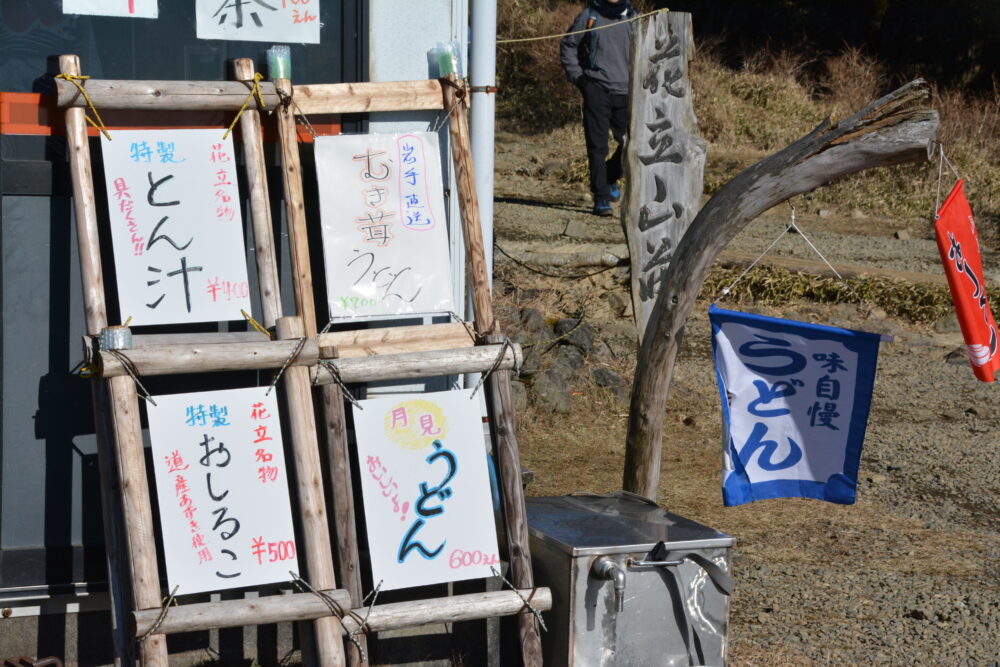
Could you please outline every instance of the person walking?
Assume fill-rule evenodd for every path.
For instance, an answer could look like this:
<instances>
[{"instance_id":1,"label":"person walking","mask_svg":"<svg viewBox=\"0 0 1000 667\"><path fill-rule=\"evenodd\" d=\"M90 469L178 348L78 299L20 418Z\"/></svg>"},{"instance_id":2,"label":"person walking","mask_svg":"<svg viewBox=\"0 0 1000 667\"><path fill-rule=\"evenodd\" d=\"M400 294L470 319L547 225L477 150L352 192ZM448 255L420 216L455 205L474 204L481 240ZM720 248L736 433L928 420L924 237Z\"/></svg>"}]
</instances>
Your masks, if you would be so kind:
<instances>
[{"instance_id":1,"label":"person walking","mask_svg":"<svg viewBox=\"0 0 1000 667\"><path fill-rule=\"evenodd\" d=\"M593 213L600 216L612 216L612 203L620 199L621 191L617 182L622 176L622 150L628 122L628 96L632 24L637 12L628 0L591 0L589 6L577 16L560 45L560 59L568 80L579 88L583 98L583 123L587 151L591 190L594 201ZM618 145L609 160L609 129Z\"/></svg>"}]
</instances>

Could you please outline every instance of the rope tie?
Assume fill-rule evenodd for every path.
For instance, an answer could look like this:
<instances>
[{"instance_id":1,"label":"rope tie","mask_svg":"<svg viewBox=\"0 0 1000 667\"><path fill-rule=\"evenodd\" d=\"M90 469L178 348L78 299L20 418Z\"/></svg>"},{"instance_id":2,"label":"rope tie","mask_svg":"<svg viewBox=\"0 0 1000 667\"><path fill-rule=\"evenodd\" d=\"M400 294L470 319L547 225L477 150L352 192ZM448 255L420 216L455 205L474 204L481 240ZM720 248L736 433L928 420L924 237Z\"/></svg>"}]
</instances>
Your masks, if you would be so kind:
<instances>
[{"instance_id":1,"label":"rope tie","mask_svg":"<svg viewBox=\"0 0 1000 667\"><path fill-rule=\"evenodd\" d=\"M133 361L126 356L122 351L115 349L108 349L104 351L110 354L122 364L127 373L132 379L140 390L140 396L154 406L158 405L141 382L139 377L139 373Z\"/></svg>"},{"instance_id":2,"label":"rope tie","mask_svg":"<svg viewBox=\"0 0 1000 667\"><path fill-rule=\"evenodd\" d=\"M654 14L671 11L667 8L656 10L638 15L629 19L602 26L575 31L551 35L537 37L496 40L497 45L503 44L520 43L550 39L562 38L568 36L592 32L620 25L623 23L630 23Z\"/></svg>"},{"instance_id":3,"label":"rope tie","mask_svg":"<svg viewBox=\"0 0 1000 667\"><path fill-rule=\"evenodd\" d=\"M176 594L179 586L175 586L169 595L162 602L160 613L157 619L148 631L141 636L136 638L136 643L142 643L149 637L155 634L158 629L166 619L169 610L172 605L177 607Z\"/></svg>"},{"instance_id":4,"label":"rope tie","mask_svg":"<svg viewBox=\"0 0 1000 667\"><path fill-rule=\"evenodd\" d=\"M292 96L280 89L276 88L276 92L281 104L284 108L294 107L293 119L297 121L301 121L303 125L311 135L314 141L319 137L315 130L305 114L301 110Z\"/></svg>"},{"instance_id":5,"label":"rope tie","mask_svg":"<svg viewBox=\"0 0 1000 667\"><path fill-rule=\"evenodd\" d=\"M442 117L439 112L438 119L430 131L436 133L450 117L456 108L462 104L467 92L466 87L466 83L463 79L461 86L450 79L444 78L439 79L442 86L449 86L456 90L455 101L448 110L446 114Z\"/></svg>"},{"instance_id":6,"label":"rope tie","mask_svg":"<svg viewBox=\"0 0 1000 667\"><path fill-rule=\"evenodd\" d=\"M375 605L383 583L381 579L375 589L361 601L363 606L371 597L371 602L367 604L364 618L360 620L358 627L348 634L348 638L354 645L359 647L361 659L362 662L366 662L366 656L364 651L360 649L360 643L356 641L356 637L359 633L363 633L367 636L370 630L369 626L367 625L368 619ZM351 616L357 621L357 616L352 609Z\"/></svg>"},{"instance_id":7,"label":"rope tie","mask_svg":"<svg viewBox=\"0 0 1000 667\"><path fill-rule=\"evenodd\" d=\"M268 109L264 101L260 87L260 83L263 79L262 73L257 72L251 81L240 81L245 85L249 87L250 92L230 125L224 134L223 139L228 138L242 114L247 108L250 102L256 97L260 109Z\"/></svg>"},{"instance_id":8,"label":"rope tie","mask_svg":"<svg viewBox=\"0 0 1000 667\"><path fill-rule=\"evenodd\" d=\"M341 377L339 370L330 360L320 359L318 363L320 367L324 368L331 376L334 382L341 388L342 392L352 405L358 409L364 410L360 403L351 393L347 388Z\"/></svg>"},{"instance_id":9,"label":"rope tie","mask_svg":"<svg viewBox=\"0 0 1000 667\"><path fill-rule=\"evenodd\" d=\"M548 631L546 626L539 610L533 607L530 603L538 589L533 587L531 593L527 598L510 582L494 567L490 565L490 569L494 576L500 578L507 587L514 591L521 600L523 604L523 608L518 613L527 610L531 612L543 630Z\"/></svg>"},{"instance_id":10,"label":"rope tie","mask_svg":"<svg viewBox=\"0 0 1000 667\"><path fill-rule=\"evenodd\" d=\"M455 312L449 310L448 313L454 320L462 324L471 339L475 342L477 341L477 334L467 321L466 321Z\"/></svg>"},{"instance_id":11,"label":"rope tie","mask_svg":"<svg viewBox=\"0 0 1000 667\"><path fill-rule=\"evenodd\" d=\"M244 317L247 322L257 331L266 335L269 339L273 340L273 336L271 332L265 328L259 323L246 311L241 309L241 313Z\"/></svg>"},{"instance_id":12,"label":"rope tie","mask_svg":"<svg viewBox=\"0 0 1000 667\"><path fill-rule=\"evenodd\" d=\"M85 113L84 116L87 121L101 132L110 141L111 137L100 116L100 115L92 101L89 97L84 87L80 82L92 78L88 75L80 75L61 73L54 78L66 80L74 85L84 98L88 107L91 111L96 119L97 122Z\"/></svg>"},{"instance_id":13,"label":"rope tie","mask_svg":"<svg viewBox=\"0 0 1000 667\"><path fill-rule=\"evenodd\" d=\"M957 170L951 162L946 156L943 149L943 144L938 142L939 156L938 173L934 215L934 221L938 219L938 213L941 202L941 187L943 175L943 167L946 163L958 181L962 179Z\"/></svg>"},{"instance_id":14,"label":"rope tie","mask_svg":"<svg viewBox=\"0 0 1000 667\"><path fill-rule=\"evenodd\" d=\"M488 371L481 375L477 384L470 396L470 400L474 399L477 392L493 372L495 372L502 362L507 351L509 349L513 350L513 345L511 341L508 337L505 337L498 354L492 365Z\"/></svg>"},{"instance_id":15,"label":"rope tie","mask_svg":"<svg viewBox=\"0 0 1000 667\"><path fill-rule=\"evenodd\" d=\"M370 606L364 620L353 611L349 609L345 611L334 599L322 591L317 590L305 580L293 571L289 571L294 583L299 590L304 589L318 597L327 607L332 615L337 617L342 623L346 615L358 624L359 628L367 628L367 617L371 610ZM363 648L356 638L356 631L349 634L348 638L357 649L361 657L362 662L366 662L366 654Z\"/></svg>"},{"instance_id":16,"label":"rope tie","mask_svg":"<svg viewBox=\"0 0 1000 667\"><path fill-rule=\"evenodd\" d=\"M282 375L288 367L299 355L308 340L308 337L301 337L293 351L285 361L276 375L265 394L265 396L269 395L276 385Z\"/></svg>"}]
</instances>

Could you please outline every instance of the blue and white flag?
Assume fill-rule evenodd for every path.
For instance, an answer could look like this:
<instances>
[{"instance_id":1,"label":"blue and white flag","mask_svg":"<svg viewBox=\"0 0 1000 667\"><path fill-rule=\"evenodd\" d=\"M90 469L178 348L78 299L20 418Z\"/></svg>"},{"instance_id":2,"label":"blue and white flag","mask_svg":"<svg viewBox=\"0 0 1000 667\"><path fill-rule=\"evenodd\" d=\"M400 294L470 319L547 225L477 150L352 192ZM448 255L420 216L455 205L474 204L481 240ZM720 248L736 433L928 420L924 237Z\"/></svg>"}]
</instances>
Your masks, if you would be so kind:
<instances>
[{"instance_id":1,"label":"blue and white flag","mask_svg":"<svg viewBox=\"0 0 1000 667\"><path fill-rule=\"evenodd\" d=\"M881 335L719 309L713 305L708 312L713 331L713 349L724 417L723 500L727 507L767 498L804 497L851 505L855 500L860 457L870 405Z\"/></svg>"}]
</instances>

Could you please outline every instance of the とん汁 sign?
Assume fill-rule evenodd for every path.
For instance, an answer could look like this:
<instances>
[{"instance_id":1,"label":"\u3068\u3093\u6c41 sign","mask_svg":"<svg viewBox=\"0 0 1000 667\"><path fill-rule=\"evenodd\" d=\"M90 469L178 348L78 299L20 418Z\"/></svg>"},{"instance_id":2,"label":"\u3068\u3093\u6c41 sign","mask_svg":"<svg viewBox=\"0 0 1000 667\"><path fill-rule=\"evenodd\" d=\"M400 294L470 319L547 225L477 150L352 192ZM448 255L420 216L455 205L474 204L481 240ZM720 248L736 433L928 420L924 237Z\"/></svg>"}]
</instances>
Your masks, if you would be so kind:
<instances>
[{"instance_id":1,"label":"\u3068\u3093\u6c41 sign","mask_svg":"<svg viewBox=\"0 0 1000 667\"><path fill-rule=\"evenodd\" d=\"M316 138L315 149L329 309L332 318L374 318L453 311L447 227L444 212L442 176L437 135L430 132L398 135L346 135Z\"/></svg>"},{"instance_id":2,"label":"\u3068\u3093\u6c41 sign","mask_svg":"<svg viewBox=\"0 0 1000 667\"><path fill-rule=\"evenodd\" d=\"M222 139L220 129L168 130L115 131L113 142L102 137L102 150L121 319L131 318L134 325L147 325L242 320L241 311L251 309L235 156L231 138Z\"/></svg>"},{"instance_id":3,"label":"\u3068\u3093\u6c41 sign","mask_svg":"<svg viewBox=\"0 0 1000 667\"><path fill-rule=\"evenodd\" d=\"M289 571L298 571L297 549L293 529L276 397L263 387L159 396L147 408L154 463L154 472L169 587L177 587L177 595L289 581Z\"/></svg>"},{"instance_id":4,"label":"\u3068\u3093\u6c41 sign","mask_svg":"<svg viewBox=\"0 0 1000 667\"><path fill-rule=\"evenodd\" d=\"M361 482L373 580L387 590L493 576L491 566L500 569L486 452L478 403L471 400L471 389L422 394L403 394L363 401L354 411Z\"/></svg>"}]
</instances>

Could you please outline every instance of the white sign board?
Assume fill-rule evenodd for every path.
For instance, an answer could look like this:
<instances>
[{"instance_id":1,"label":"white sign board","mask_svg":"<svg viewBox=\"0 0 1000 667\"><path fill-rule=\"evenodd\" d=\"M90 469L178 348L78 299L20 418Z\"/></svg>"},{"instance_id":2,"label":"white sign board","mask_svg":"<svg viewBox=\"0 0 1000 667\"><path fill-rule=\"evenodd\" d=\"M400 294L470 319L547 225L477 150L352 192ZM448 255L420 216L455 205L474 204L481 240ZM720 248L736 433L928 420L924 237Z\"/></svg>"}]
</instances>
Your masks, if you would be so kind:
<instances>
[{"instance_id":1,"label":"white sign board","mask_svg":"<svg viewBox=\"0 0 1000 667\"><path fill-rule=\"evenodd\" d=\"M490 485L479 404L471 399L471 389L423 394L403 394L361 401L362 409L353 408L361 482L373 579L388 590L492 576L491 567L500 568Z\"/></svg>"},{"instance_id":2,"label":"white sign board","mask_svg":"<svg viewBox=\"0 0 1000 667\"><path fill-rule=\"evenodd\" d=\"M134 325L141 325L242 320L241 310L251 310L236 165L231 137L223 140L221 130L215 129L114 131L113 141L101 138L121 318L132 317Z\"/></svg>"},{"instance_id":3,"label":"white sign board","mask_svg":"<svg viewBox=\"0 0 1000 667\"><path fill-rule=\"evenodd\" d=\"M197 35L198 39L212 39L316 44L320 43L320 0L196 0L195 9L196 13Z\"/></svg>"},{"instance_id":4,"label":"white sign board","mask_svg":"<svg viewBox=\"0 0 1000 667\"><path fill-rule=\"evenodd\" d=\"M289 581L289 571L298 571L297 549L294 537L276 396L264 387L158 396L147 408L154 463L154 470L169 588L178 587L178 595Z\"/></svg>"},{"instance_id":5,"label":"white sign board","mask_svg":"<svg viewBox=\"0 0 1000 667\"><path fill-rule=\"evenodd\" d=\"M158 19L158 0L63 0L63 13L122 17L145 18Z\"/></svg>"},{"instance_id":6,"label":"white sign board","mask_svg":"<svg viewBox=\"0 0 1000 667\"><path fill-rule=\"evenodd\" d=\"M448 239L443 200L443 188L437 135L433 133L413 133L397 135L345 135L316 138L315 148L329 308L332 318L373 318L398 315L453 311Z\"/></svg>"}]
</instances>

